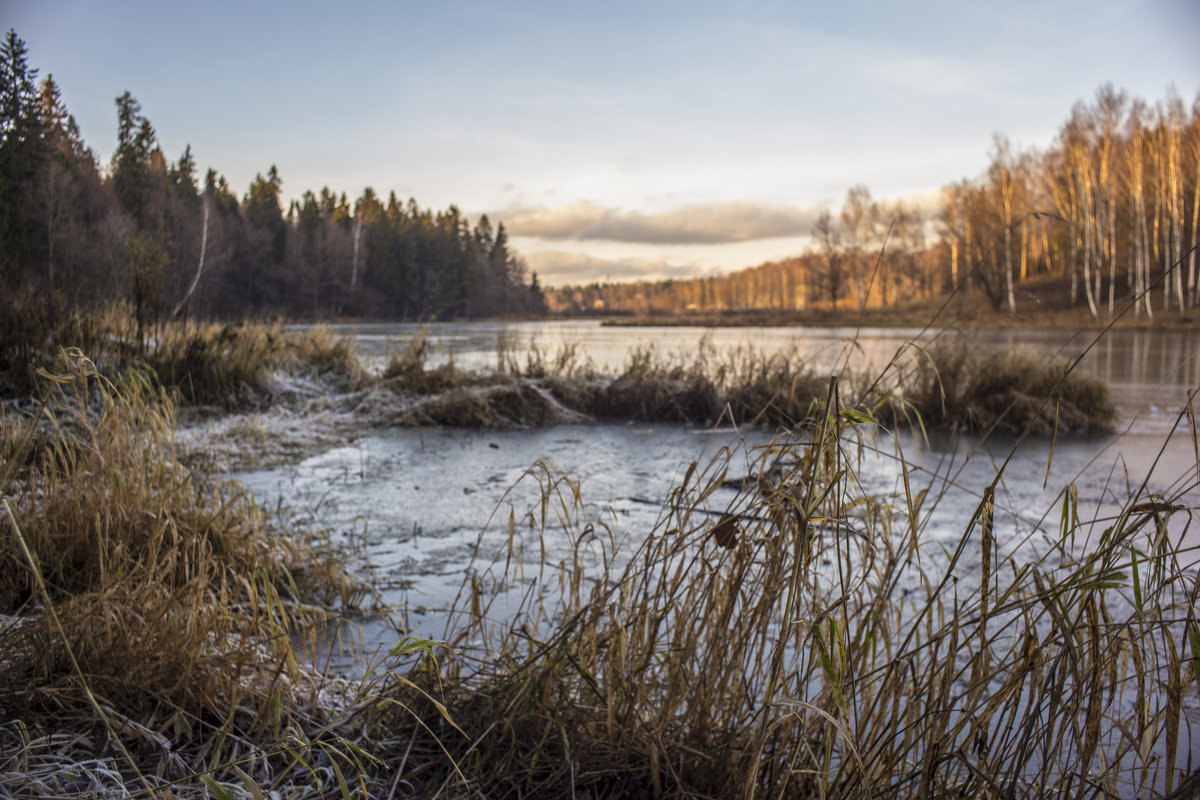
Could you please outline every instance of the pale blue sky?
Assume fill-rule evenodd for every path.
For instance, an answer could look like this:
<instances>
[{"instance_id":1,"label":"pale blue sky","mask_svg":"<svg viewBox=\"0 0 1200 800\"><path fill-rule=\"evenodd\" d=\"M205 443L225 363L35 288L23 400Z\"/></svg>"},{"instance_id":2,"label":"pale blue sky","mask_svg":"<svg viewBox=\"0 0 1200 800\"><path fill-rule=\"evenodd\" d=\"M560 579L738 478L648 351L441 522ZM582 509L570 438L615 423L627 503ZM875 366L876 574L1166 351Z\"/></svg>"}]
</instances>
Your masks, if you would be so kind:
<instances>
[{"instance_id":1,"label":"pale blue sky","mask_svg":"<svg viewBox=\"0 0 1200 800\"><path fill-rule=\"evenodd\" d=\"M107 161L115 142L115 97L128 89L141 103L171 160L189 143L201 168L215 167L241 194L256 174L276 163L288 198L327 185L356 198L365 185L440 209L454 203L475 219L481 212L509 222L515 246L549 282L697 274L736 268L798 252L816 209L839 206L849 186L862 182L879 198L932 198L940 185L982 172L994 133L1004 133L1020 147L1049 145L1074 102L1090 99L1105 81L1154 103L1173 85L1190 106L1200 86L1200 1L1064 2L667 2L249 3L89 2L85 0L0 0L0 27L17 29L42 75L53 73L89 144Z\"/></svg>"}]
</instances>

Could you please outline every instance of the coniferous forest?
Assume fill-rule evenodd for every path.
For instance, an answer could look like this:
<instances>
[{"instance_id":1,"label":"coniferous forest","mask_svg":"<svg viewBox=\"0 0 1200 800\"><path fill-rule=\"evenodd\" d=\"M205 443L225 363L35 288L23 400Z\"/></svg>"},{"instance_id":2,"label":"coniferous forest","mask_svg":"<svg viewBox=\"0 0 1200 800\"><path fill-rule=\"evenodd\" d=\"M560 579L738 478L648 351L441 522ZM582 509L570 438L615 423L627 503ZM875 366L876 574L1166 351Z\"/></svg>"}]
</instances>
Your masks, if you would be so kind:
<instances>
[{"instance_id":1,"label":"coniferous forest","mask_svg":"<svg viewBox=\"0 0 1200 800\"><path fill-rule=\"evenodd\" d=\"M66 307L85 308L121 300L130 302L140 321L183 316L324 318L353 315L406 320L541 314L545 307L537 278L509 248L505 228L482 217L473 226L455 206L439 212L367 189L354 201L323 188L283 207L283 178L273 165L257 176L241 197L213 168L201 174L189 145L176 159L163 152L150 119L129 91L115 99L117 146L110 164L102 164L84 141L52 75L41 78L19 36L10 29L0 47L0 279L7 292L44 292Z\"/></svg>"}]
</instances>

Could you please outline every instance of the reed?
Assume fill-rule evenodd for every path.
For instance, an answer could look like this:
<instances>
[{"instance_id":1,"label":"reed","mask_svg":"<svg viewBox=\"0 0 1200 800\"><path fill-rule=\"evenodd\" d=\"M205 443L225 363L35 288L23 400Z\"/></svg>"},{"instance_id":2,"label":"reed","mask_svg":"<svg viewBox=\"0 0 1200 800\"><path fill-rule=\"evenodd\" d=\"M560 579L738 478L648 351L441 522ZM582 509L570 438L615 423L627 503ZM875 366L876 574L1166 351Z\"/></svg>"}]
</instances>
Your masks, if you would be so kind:
<instances>
[{"instance_id":1,"label":"reed","mask_svg":"<svg viewBox=\"0 0 1200 800\"><path fill-rule=\"evenodd\" d=\"M516 343L502 336L495 371L468 372L455 367L453 360L432 369L425 364L426 340L417 335L404 351L395 351L381 379L400 394L418 399L400 420L404 424L474 427L526 426L578 421L586 418L711 425L725 418L740 424L790 425L807 418L824 382L793 354L766 355L747 348L722 356L704 344L691 358L664 353L654 348L634 349L622 370L615 376L604 375L570 343L552 352L532 345L522 355Z\"/></svg>"},{"instance_id":2,"label":"reed","mask_svg":"<svg viewBox=\"0 0 1200 800\"><path fill-rule=\"evenodd\" d=\"M1105 382L1077 371L1065 356L1049 357L1028 349L992 350L979 347L969 336L941 337L926 349L914 349L912 362L901 378L894 397L899 398L890 411L898 418L913 410L929 424L960 428L973 432L1000 430L1015 434L1027 430L1038 434L1081 433L1110 430L1115 420L1115 410Z\"/></svg>"},{"instance_id":3,"label":"reed","mask_svg":"<svg viewBox=\"0 0 1200 800\"><path fill-rule=\"evenodd\" d=\"M1005 530L994 504L1004 467L981 495L956 543L933 542L926 529L937 502L947 502L949 476L914 472L868 412L844 401L835 380L802 426L759 449L735 499L712 503L743 456L726 449L692 465L652 531L632 541L581 515L580 488L542 464L527 475L542 487L542 501L508 525L509 545L498 562L479 561L468 573L448 635L452 652L409 673L416 686L441 694L455 727L409 687L397 686L397 700L424 713L406 752L424 756L409 763L420 792L439 796L747 797L1078 797L1163 796L1196 783L1183 704L1196 702L1198 554L1180 535L1194 509L1197 472L1163 492L1141 485L1116 508L1088 520L1073 485L1064 487L1057 512L1023 530ZM892 451L903 489L895 496L871 495L861 474L877 450ZM537 554L539 536L572 541L575 553L560 565L523 562L521 554ZM522 599L517 612L493 619L494 588ZM450 769L434 741L447 747L466 780ZM388 730L404 721L384 714L374 724Z\"/></svg>"},{"instance_id":4,"label":"reed","mask_svg":"<svg viewBox=\"0 0 1200 800\"><path fill-rule=\"evenodd\" d=\"M815 418L829 378L794 352L765 353L748 346L720 354L703 339L691 356L664 352L652 346L635 348L619 372L606 376L571 343L550 352L534 343L524 348L510 337L500 337L495 370L472 372L457 367L453 359L432 369L426 362L430 342L419 333L404 350L395 350L381 378L391 389L415 401L396 421L402 424L477 427L530 426L591 419L711 425L721 422L786 428ZM943 335L927 347L911 347L877 378L842 372L843 393L859 397L849 404L891 422L983 432L1082 433L1110 430L1116 414L1105 383L1073 369L1069 360L1020 349L995 351L979 347L968 335Z\"/></svg>"}]
</instances>

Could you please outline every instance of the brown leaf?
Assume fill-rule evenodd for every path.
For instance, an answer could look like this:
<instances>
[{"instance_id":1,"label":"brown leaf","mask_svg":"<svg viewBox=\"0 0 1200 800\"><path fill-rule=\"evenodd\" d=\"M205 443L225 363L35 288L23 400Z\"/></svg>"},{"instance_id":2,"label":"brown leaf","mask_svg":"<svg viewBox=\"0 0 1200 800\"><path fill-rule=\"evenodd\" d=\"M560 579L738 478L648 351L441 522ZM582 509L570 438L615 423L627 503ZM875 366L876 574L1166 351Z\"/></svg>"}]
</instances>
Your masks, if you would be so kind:
<instances>
[{"instance_id":1,"label":"brown leaf","mask_svg":"<svg viewBox=\"0 0 1200 800\"><path fill-rule=\"evenodd\" d=\"M726 512L712 530L713 536L717 544L722 547L729 549L734 547L737 541L738 527L738 516Z\"/></svg>"}]
</instances>

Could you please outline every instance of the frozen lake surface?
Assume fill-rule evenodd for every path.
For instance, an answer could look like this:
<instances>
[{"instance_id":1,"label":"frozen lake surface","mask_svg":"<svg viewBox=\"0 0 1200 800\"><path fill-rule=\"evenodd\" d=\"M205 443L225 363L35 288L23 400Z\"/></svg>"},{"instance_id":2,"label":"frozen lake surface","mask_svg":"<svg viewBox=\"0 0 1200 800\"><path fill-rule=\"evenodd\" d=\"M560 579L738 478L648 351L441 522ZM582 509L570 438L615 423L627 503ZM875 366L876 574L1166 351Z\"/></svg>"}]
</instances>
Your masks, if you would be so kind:
<instances>
[{"instance_id":1,"label":"frozen lake surface","mask_svg":"<svg viewBox=\"0 0 1200 800\"><path fill-rule=\"evenodd\" d=\"M745 475L757 447L770 440L777 431L692 428L668 425L588 423L529 430L382 429L314 454L300 463L235 475L269 505L280 501L358 544L407 633L438 636L465 574L480 567L473 557L503 555L510 518L520 527L539 503L545 483L566 476L578 485L583 502L581 523L594 522L615 536L636 540L655 527L666 499L692 461L704 464L728 447L728 477ZM1083 368L1109 380L1121 416L1117 435L1060 438L1051 450L1048 439L1030 439L1012 454L997 493L997 537L1018 541L1056 525L1060 492L1071 483L1077 485L1082 514L1103 518L1146 479L1152 490L1200 507L1196 453L1182 411L1200 380L1200 348L1190 335L1171 332L1120 331L1108 334L1084 357ZM796 348L830 371L842 363L879 370L917 331L863 330L852 345L851 330L620 328L573 322L557 323L356 326L360 349L378 364L420 330L438 347L434 359L453 357L462 367L493 367L498 339L506 337L510 347L577 345L602 369L616 371L633 347L652 345L668 353L693 354L700 342L717 352L750 346L761 352ZM896 441L884 431L859 467L864 491L886 497L901 492L897 444L912 468L913 487L941 496L924 531L931 547L956 541L1001 462L1008 458L1015 440L934 435L928 443L905 432ZM978 336L982 347L1026 346L1073 356L1089 346L1089 334L1002 331ZM557 544L551 536L545 552L525 555L554 564L572 547L566 536ZM736 494L726 487L705 500L707 513L719 514Z\"/></svg>"},{"instance_id":2,"label":"frozen lake surface","mask_svg":"<svg viewBox=\"0 0 1200 800\"><path fill-rule=\"evenodd\" d=\"M726 481L695 506L693 526L746 504L739 486L772 438L796 433L762 429L704 428L609 421L522 430L371 429L292 464L235 475L265 502L286 504L353 545L391 614L344 627L365 651L391 645L401 634L443 639L464 585L475 581L492 600L486 617L499 625L531 597L544 599L553 615L559 566L581 555L589 574L601 574L601 560L621 562L652 531L662 532L671 496L695 464L708 482L720 474ZM1192 334L1119 330L1094 343L1090 334L1003 331L977 335L978 347L1030 347L1046 354L1081 358L1081 368L1108 381L1119 415L1114 434L1018 440L934 432L926 439L909 431L890 432L869 426L860 441L847 441L855 490L891 506L903 522L905 469L912 493L927 492L920 523L921 569L902 571L891 593L896 599L926 596L961 540L986 488L1002 470L995 497L996 555L1019 554L1009 565L1042 561L1047 570L1093 547L1130 497L1168 499L1187 512L1171 516L1171 538L1200 546L1200 530L1190 522L1200 504L1200 463L1194 427L1200 371L1200 344ZM633 348L649 346L688 358L703 346L714 354L749 348L761 354L784 350L801 353L822 371L883 369L918 331L874 330L854 331L779 329L604 328L592 323L357 327L361 352L377 366L420 331L434 344L431 363L452 358L464 368L494 368L498 342L519 358L528 347L551 353L562 344L576 346L605 372L617 372ZM1083 532L1062 551L1056 550L1065 489L1075 487ZM964 549L955 569L953 593L970 591L982 569L978 547ZM1200 711L1190 693L1179 711L1189 731L1200 725ZM1180 743L1179 759L1200 759L1200 752L1187 736Z\"/></svg>"}]
</instances>

